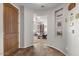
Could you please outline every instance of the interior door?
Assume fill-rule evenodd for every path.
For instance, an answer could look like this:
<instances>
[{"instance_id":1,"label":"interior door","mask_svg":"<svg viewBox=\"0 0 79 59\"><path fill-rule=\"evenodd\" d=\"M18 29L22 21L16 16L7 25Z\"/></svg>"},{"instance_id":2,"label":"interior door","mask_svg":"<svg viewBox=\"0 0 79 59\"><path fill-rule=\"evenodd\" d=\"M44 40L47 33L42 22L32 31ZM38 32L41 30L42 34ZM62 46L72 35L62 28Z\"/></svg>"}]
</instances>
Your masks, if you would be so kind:
<instances>
[{"instance_id":1,"label":"interior door","mask_svg":"<svg viewBox=\"0 0 79 59\"><path fill-rule=\"evenodd\" d=\"M12 5L8 3L4 3L4 22L3 20L4 28L4 55L10 55L17 50L19 42L18 44L18 9Z\"/></svg>"}]
</instances>

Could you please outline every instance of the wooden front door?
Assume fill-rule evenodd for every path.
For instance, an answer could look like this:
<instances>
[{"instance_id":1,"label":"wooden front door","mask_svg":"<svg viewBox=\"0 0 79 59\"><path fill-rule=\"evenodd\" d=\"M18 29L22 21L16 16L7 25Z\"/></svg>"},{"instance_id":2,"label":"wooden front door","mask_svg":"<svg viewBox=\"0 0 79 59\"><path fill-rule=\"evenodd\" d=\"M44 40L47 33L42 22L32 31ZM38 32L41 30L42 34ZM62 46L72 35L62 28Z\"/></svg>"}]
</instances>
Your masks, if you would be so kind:
<instances>
[{"instance_id":1,"label":"wooden front door","mask_svg":"<svg viewBox=\"0 0 79 59\"><path fill-rule=\"evenodd\" d=\"M3 16L4 20L3 22L4 26L4 55L10 55L17 50L19 42L18 44L18 9L12 5L8 3L5 3L3 4L4 8L4 18Z\"/></svg>"}]
</instances>

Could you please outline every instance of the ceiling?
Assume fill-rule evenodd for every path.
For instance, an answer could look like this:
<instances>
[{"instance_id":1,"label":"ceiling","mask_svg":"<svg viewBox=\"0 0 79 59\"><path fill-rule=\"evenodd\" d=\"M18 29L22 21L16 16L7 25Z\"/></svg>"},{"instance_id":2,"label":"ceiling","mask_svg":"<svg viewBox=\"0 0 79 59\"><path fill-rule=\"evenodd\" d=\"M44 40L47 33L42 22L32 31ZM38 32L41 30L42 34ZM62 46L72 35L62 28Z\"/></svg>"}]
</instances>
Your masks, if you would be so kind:
<instances>
[{"instance_id":1,"label":"ceiling","mask_svg":"<svg viewBox=\"0 0 79 59\"><path fill-rule=\"evenodd\" d=\"M22 6L23 6L36 10L44 10L53 9L58 6L64 3L17 3L17 5ZM41 8L41 6L42 6L42 7Z\"/></svg>"}]
</instances>

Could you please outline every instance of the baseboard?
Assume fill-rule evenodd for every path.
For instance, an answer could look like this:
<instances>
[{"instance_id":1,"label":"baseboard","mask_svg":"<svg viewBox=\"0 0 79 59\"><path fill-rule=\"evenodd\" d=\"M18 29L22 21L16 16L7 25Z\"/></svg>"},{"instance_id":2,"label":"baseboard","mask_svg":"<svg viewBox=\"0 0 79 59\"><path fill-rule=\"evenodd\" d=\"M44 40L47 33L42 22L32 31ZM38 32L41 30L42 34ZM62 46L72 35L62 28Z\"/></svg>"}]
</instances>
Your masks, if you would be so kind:
<instances>
[{"instance_id":1,"label":"baseboard","mask_svg":"<svg viewBox=\"0 0 79 59\"><path fill-rule=\"evenodd\" d=\"M65 53L59 49L53 46L47 45L49 47L53 48L57 50L63 54L64 54L65 57L66 55L66 53Z\"/></svg>"},{"instance_id":2,"label":"baseboard","mask_svg":"<svg viewBox=\"0 0 79 59\"><path fill-rule=\"evenodd\" d=\"M0 52L0 56L3 56L3 52L1 50Z\"/></svg>"},{"instance_id":3,"label":"baseboard","mask_svg":"<svg viewBox=\"0 0 79 59\"><path fill-rule=\"evenodd\" d=\"M32 44L31 46L23 47L25 48L34 47Z\"/></svg>"}]
</instances>

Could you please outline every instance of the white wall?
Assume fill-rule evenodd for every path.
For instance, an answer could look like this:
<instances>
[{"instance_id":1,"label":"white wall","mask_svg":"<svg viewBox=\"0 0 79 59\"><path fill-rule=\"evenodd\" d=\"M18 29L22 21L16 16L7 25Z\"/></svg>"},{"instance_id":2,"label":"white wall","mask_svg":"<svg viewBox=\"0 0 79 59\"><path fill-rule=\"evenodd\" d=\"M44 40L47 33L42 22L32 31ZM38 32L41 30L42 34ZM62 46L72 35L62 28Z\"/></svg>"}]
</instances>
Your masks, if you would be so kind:
<instances>
[{"instance_id":1,"label":"white wall","mask_svg":"<svg viewBox=\"0 0 79 59\"><path fill-rule=\"evenodd\" d=\"M33 24L32 19L33 21L33 10L28 8L29 7L24 6L20 6L16 3L12 4L17 7L19 10L19 48L25 48L33 45Z\"/></svg>"},{"instance_id":2,"label":"white wall","mask_svg":"<svg viewBox=\"0 0 79 59\"><path fill-rule=\"evenodd\" d=\"M3 55L3 5L4 4L0 3L0 55Z\"/></svg>"},{"instance_id":3,"label":"white wall","mask_svg":"<svg viewBox=\"0 0 79 59\"><path fill-rule=\"evenodd\" d=\"M79 25L79 19L75 19L75 16L78 12L79 14L79 4L76 4L76 8L72 9L74 10L68 11L68 4L64 4L66 5L59 6L53 10L53 12L49 14L48 19L48 44L49 46L57 49L62 52L66 55L75 56L79 56L79 51L78 53L79 49L79 45L78 47L79 43L79 27L78 29ZM63 38L64 39L59 39L61 40L57 39L55 32L56 28L55 30L55 22L54 13L55 15L54 11L62 7L63 7L64 8L63 12L64 16L62 17L64 17L62 22L63 24L63 29L62 27L63 31L63 35L64 33ZM71 23L70 19L71 15L69 14L74 13L74 18L72 19L74 19ZM74 26L71 26L72 22L74 22ZM75 31L73 35L72 30L76 30ZM65 22L65 19L67 19L67 22ZM52 24L52 28L51 26Z\"/></svg>"},{"instance_id":4,"label":"white wall","mask_svg":"<svg viewBox=\"0 0 79 59\"><path fill-rule=\"evenodd\" d=\"M75 16L78 12L79 14L79 2L77 5L76 3L76 8L72 9L74 10L68 11L68 24L67 22L68 26L67 31L68 29L67 34L67 38L68 36L67 41L67 54L71 56L73 55L74 56L79 56L79 51L78 53L79 49L79 19L76 19ZM72 22L70 22L70 17L71 15L69 14L74 13L74 17ZM74 22L74 26L71 26L71 23ZM75 30L73 35L72 30Z\"/></svg>"},{"instance_id":5,"label":"white wall","mask_svg":"<svg viewBox=\"0 0 79 59\"><path fill-rule=\"evenodd\" d=\"M66 8L65 10L66 6L65 8L66 4L62 4L64 5L61 5L57 7L52 11L48 17L48 46L52 47L57 49L63 53L66 54L66 29L65 31L66 27L65 20L66 12ZM56 32L56 28L55 25L56 27L55 22L55 11L61 8L62 8L63 8L63 13L64 15L62 19L62 28L63 34L62 38L57 38Z\"/></svg>"},{"instance_id":6,"label":"white wall","mask_svg":"<svg viewBox=\"0 0 79 59\"><path fill-rule=\"evenodd\" d=\"M28 8L24 6L24 46L25 48L33 45L33 20L32 22L33 18L33 10Z\"/></svg>"},{"instance_id":7,"label":"white wall","mask_svg":"<svg viewBox=\"0 0 79 59\"><path fill-rule=\"evenodd\" d=\"M20 48L24 48L24 6L20 6Z\"/></svg>"},{"instance_id":8,"label":"white wall","mask_svg":"<svg viewBox=\"0 0 79 59\"><path fill-rule=\"evenodd\" d=\"M53 44L56 42L52 41L56 39L55 36L56 38L55 33L55 22L53 13L50 13L47 20L48 20L47 23L48 28L47 26L48 35L47 33L48 46L53 47Z\"/></svg>"}]
</instances>

